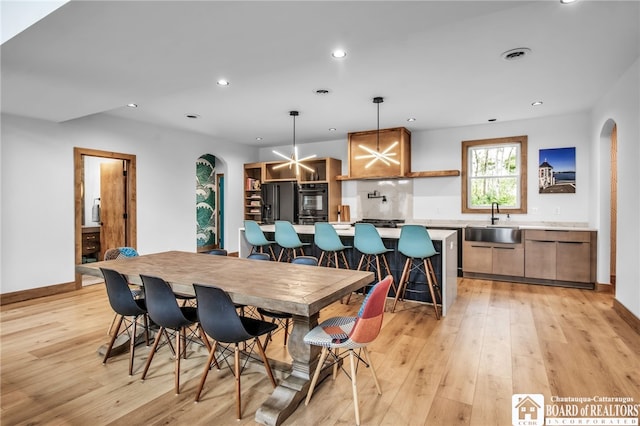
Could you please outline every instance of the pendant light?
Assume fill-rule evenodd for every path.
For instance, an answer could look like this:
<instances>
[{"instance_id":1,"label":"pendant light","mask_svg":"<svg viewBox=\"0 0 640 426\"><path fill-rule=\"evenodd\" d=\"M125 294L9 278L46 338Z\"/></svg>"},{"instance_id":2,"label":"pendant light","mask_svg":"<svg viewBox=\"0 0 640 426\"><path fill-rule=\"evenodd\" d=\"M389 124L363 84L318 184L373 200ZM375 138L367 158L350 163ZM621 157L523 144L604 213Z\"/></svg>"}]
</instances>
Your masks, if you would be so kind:
<instances>
[{"instance_id":1,"label":"pendant light","mask_svg":"<svg viewBox=\"0 0 640 426\"><path fill-rule=\"evenodd\" d=\"M296 145L296 141L295 136L296 136L295 127L295 118L299 115L299 111L290 111L289 115L293 117L293 150L291 156L289 157L277 151L273 150L273 153L287 160L289 162L273 167L273 169L283 168L281 167L289 166L290 170L294 165L296 169L296 176L299 176L300 171L300 167L301 167L313 173L314 171L313 169L302 163L302 162L312 158L316 158L316 154L302 158L298 158L298 153Z\"/></svg>"},{"instance_id":2,"label":"pendant light","mask_svg":"<svg viewBox=\"0 0 640 426\"><path fill-rule=\"evenodd\" d=\"M390 157L396 156L397 152L390 152L400 142L396 141L394 142L381 152L380 149L380 104L385 100L381 97L373 97L373 103L377 105L377 122L376 145L376 151L359 143L360 148L367 152L367 154L356 156L355 159L371 159L365 166L365 169L373 165L376 161L380 161L388 166L392 163L399 165L400 162Z\"/></svg>"}]
</instances>

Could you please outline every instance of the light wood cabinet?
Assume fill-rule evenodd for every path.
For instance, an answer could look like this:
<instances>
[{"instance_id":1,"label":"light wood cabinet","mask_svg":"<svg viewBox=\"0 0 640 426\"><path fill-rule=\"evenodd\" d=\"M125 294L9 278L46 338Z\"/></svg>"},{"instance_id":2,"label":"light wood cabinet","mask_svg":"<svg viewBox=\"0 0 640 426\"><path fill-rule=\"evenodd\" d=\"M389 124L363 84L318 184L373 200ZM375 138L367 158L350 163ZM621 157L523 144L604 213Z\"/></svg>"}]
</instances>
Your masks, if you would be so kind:
<instances>
[{"instance_id":1,"label":"light wood cabinet","mask_svg":"<svg viewBox=\"0 0 640 426\"><path fill-rule=\"evenodd\" d=\"M262 221L261 191L261 187L263 183L290 181L296 181L300 184L328 183L329 221L337 221L338 209L342 199L342 184L335 178L342 173L342 161L334 158L319 158L305 161L305 165L314 171L310 171L304 168L300 168L300 174L296 175L295 165L289 168L286 161L277 161L250 163L244 165L245 188L244 193L244 218L250 220Z\"/></svg>"},{"instance_id":2,"label":"light wood cabinet","mask_svg":"<svg viewBox=\"0 0 640 426\"><path fill-rule=\"evenodd\" d=\"M522 244L505 244L469 241L464 241L463 246L463 271L466 273L473 273L521 277L524 275L524 250Z\"/></svg>"},{"instance_id":3,"label":"light wood cabinet","mask_svg":"<svg viewBox=\"0 0 640 426\"><path fill-rule=\"evenodd\" d=\"M562 282L589 283L595 283L596 275L596 233L592 231L529 230L525 230L525 277L536 279L550 280Z\"/></svg>"}]
</instances>

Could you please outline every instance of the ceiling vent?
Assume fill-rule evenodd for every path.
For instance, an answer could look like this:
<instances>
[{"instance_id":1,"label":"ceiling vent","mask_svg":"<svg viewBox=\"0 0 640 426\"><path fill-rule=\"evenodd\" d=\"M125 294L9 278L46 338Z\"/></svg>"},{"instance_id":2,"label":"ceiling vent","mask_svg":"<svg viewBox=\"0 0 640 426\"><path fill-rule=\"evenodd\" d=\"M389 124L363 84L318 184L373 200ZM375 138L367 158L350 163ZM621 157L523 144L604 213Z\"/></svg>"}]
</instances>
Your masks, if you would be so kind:
<instances>
[{"instance_id":1,"label":"ceiling vent","mask_svg":"<svg viewBox=\"0 0 640 426\"><path fill-rule=\"evenodd\" d=\"M519 60L523 58L531 53L531 50L528 48L515 48L502 53L501 56L505 61L514 61Z\"/></svg>"}]
</instances>

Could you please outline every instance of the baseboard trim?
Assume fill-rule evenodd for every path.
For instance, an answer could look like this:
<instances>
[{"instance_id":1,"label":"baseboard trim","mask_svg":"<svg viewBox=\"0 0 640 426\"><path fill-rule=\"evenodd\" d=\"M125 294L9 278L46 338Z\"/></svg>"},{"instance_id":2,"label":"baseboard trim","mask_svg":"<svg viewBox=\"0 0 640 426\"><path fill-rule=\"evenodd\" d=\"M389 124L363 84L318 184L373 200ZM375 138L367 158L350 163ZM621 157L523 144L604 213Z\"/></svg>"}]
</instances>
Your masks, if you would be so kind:
<instances>
[{"instance_id":1,"label":"baseboard trim","mask_svg":"<svg viewBox=\"0 0 640 426\"><path fill-rule=\"evenodd\" d=\"M614 298L613 303L613 309L624 321L628 323L633 330L640 335L640 318L637 317L622 304L618 300Z\"/></svg>"},{"instance_id":2,"label":"baseboard trim","mask_svg":"<svg viewBox=\"0 0 640 426\"><path fill-rule=\"evenodd\" d=\"M613 293L613 285L610 284L596 283L595 287L595 291L598 292L609 293Z\"/></svg>"},{"instance_id":3,"label":"baseboard trim","mask_svg":"<svg viewBox=\"0 0 640 426\"><path fill-rule=\"evenodd\" d=\"M0 306L18 302L24 301L57 294L73 291L77 289L75 282L65 283L20 291L3 294L0 294Z\"/></svg>"}]
</instances>

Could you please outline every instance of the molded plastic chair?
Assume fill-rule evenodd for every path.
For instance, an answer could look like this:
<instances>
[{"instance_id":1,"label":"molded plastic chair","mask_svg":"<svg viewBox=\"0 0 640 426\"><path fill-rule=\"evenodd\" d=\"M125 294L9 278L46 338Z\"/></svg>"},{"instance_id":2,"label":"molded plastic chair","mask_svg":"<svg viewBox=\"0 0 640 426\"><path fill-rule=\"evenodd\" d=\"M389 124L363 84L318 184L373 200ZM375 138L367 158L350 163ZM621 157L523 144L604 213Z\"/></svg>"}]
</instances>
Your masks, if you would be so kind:
<instances>
[{"instance_id":1,"label":"molded plastic chair","mask_svg":"<svg viewBox=\"0 0 640 426\"><path fill-rule=\"evenodd\" d=\"M339 268L338 252L340 254L346 269L351 269L344 253L345 249L351 248L351 246L345 246L342 242L334 227L330 223L324 222L315 222L314 243L322 252L319 263L322 266L326 254L326 266L328 267L333 265L335 268Z\"/></svg>"},{"instance_id":2,"label":"molded plastic chair","mask_svg":"<svg viewBox=\"0 0 640 426\"><path fill-rule=\"evenodd\" d=\"M391 273L385 254L394 250L386 248L375 226L369 223L355 223L354 246L362 255L358 265L357 270L362 270L363 266L368 271L373 267L377 273L378 280L382 282L382 271L380 263L380 258L382 258L384 267L386 268L387 274ZM349 295L345 304L349 303L351 295ZM397 291L394 286L394 291Z\"/></svg>"},{"instance_id":3,"label":"molded plastic chair","mask_svg":"<svg viewBox=\"0 0 640 426\"><path fill-rule=\"evenodd\" d=\"M423 272L426 276L428 288L435 311L436 318L440 319L437 303L436 292L441 301L441 296L436 275L430 258L438 253L434 246L427 229L423 226L417 225L404 225L402 227L398 244L398 251L407 257L403 270L398 289L395 296L392 312L395 310L398 300L404 298L406 291L417 291L415 290L407 290L407 286L410 281L411 271Z\"/></svg>"},{"instance_id":4,"label":"molded plastic chair","mask_svg":"<svg viewBox=\"0 0 640 426\"><path fill-rule=\"evenodd\" d=\"M386 298L393 281L393 277L389 275L372 287L369 293L363 302L357 317L335 317L326 320L307 333L303 341L308 344L323 347L305 402L305 406L309 403L320 373L329 354L333 357L334 377L335 381L337 369L337 363L348 354L350 359L352 387L353 393L356 424L360 425L359 407L356 380L356 357L358 362L363 361L371 370L379 396L382 392L376 374L367 349L367 345L375 340L379 333L382 325ZM356 354L354 349L361 349L364 359L360 358L360 353ZM339 349L347 349L346 353L340 354Z\"/></svg>"},{"instance_id":5,"label":"molded plastic chair","mask_svg":"<svg viewBox=\"0 0 640 426\"><path fill-rule=\"evenodd\" d=\"M247 257L248 259L259 260L263 260L267 261L271 260L271 258L269 254L265 253L261 253L255 252L257 253L252 253Z\"/></svg>"},{"instance_id":6,"label":"molded plastic chair","mask_svg":"<svg viewBox=\"0 0 640 426\"><path fill-rule=\"evenodd\" d=\"M198 315L205 333L214 339L215 343L210 350L208 359L204 369L194 401L198 402L211 365L214 360L217 349L221 352L227 365L231 368L224 353L230 352L230 346L234 345L234 374L236 382L236 398L237 418L241 420L241 372L253 351L253 347L257 346L268 376L274 388L277 386L262 344L258 337L268 334L275 329L276 325L256 319L239 316L231 299L227 293L218 287L206 286L194 284L195 293L197 297ZM239 343L248 341L253 339L253 344L247 346L248 355L241 368Z\"/></svg>"},{"instance_id":7,"label":"molded plastic chair","mask_svg":"<svg viewBox=\"0 0 640 426\"><path fill-rule=\"evenodd\" d=\"M152 321L160 327L158 331L144 369L141 379L144 380L163 334L167 338L167 342L171 345L167 330L173 330L175 335L175 346L174 350L175 362L175 392L179 395L180 359L183 355L186 359L187 330L195 325L196 329L190 332L189 338L191 342L197 333L199 338L209 350L211 346L208 341L201 333L201 329L198 322L197 309L191 306L180 307L170 286L165 280L157 277L141 275L146 297L148 314Z\"/></svg>"},{"instance_id":8,"label":"molded plastic chair","mask_svg":"<svg viewBox=\"0 0 640 426\"><path fill-rule=\"evenodd\" d=\"M139 255L136 249L131 247L118 247L105 250L104 259L105 261L110 260L115 260L122 259L139 256ZM130 288L131 293L134 298L140 298L142 295L142 290L138 285L134 288ZM118 314L116 313L111 323L107 333L110 335L117 318Z\"/></svg>"},{"instance_id":9,"label":"molded plastic chair","mask_svg":"<svg viewBox=\"0 0 640 426\"><path fill-rule=\"evenodd\" d=\"M292 224L287 221L275 221L275 239L278 245L282 247L278 259L279 262L285 254L285 261L289 262L293 258L297 257L297 250L300 249L300 255L304 256L304 252L303 247L309 245L309 243L303 243L300 239Z\"/></svg>"},{"instance_id":10,"label":"molded plastic chair","mask_svg":"<svg viewBox=\"0 0 640 426\"><path fill-rule=\"evenodd\" d=\"M102 364L106 364L107 360L110 356L115 340L120 334L120 328L125 321L125 328L123 332L128 334L130 342L129 371L130 377L133 373L133 361L137 336L136 329L138 319L141 315L144 320L145 337L146 345L149 346L148 324L146 303L144 299L135 299L130 289L125 276L116 271L104 268L100 268L105 280L105 284L110 305L119 318L116 329L111 338L105 353Z\"/></svg>"},{"instance_id":11,"label":"molded plastic chair","mask_svg":"<svg viewBox=\"0 0 640 426\"><path fill-rule=\"evenodd\" d=\"M289 323L292 318L292 314L276 311L274 311L262 308L256 308L262 320L266 317L271 318L271 322L278 325L284 332L283 345L286 347L289 333ZM292 264L296 264L314 266L318 266L318 259L312 256L298 256L291 261ZM269 333L265 342L265 349L267 348L268 344L272 339L273 333Z\"/></svg>"},{"instance_id":12,"label":"molded plastic chair","mask_svg":"<svg viewBox=\"0 0 640 426\"><path fill-rule=\"evenodd\" d=\"M228 254L227 250L219 248L204 252L202 253L206 254L213 255L227 256Z\"/></svg>"},{"instance_id":13,"label":"molded plastic chair","mask_svg":"<svg viewBox=\"0 0 640 426\"><path fill-rule=\"evenodd\" d=\"M248 243L252 245L250 254L256 252L256 246L260 250L257 252L264 253L264 247L268 247L271 258L275 261L276 257L273 251L272 244L277 243L274 241L268 240L257 222L252 220L245 220L244 223L245 233L245 237Z\"/></svg>"}]
</instances>

